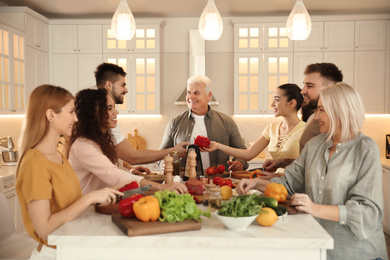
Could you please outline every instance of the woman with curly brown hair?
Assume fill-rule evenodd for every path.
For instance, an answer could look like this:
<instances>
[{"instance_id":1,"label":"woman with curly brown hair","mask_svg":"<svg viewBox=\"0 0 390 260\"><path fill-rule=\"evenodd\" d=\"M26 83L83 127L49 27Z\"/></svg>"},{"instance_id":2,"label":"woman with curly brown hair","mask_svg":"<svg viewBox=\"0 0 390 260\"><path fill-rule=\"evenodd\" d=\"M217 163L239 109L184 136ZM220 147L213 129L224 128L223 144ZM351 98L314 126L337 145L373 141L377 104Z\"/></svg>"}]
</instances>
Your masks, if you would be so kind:
<instances>
[{"instance_id":1,"label":"woman with curly brown hair","mask_svg":"<svg viewBox=\"0 0 390 260\"><path fill-rule=\"evenodd\" d=\"M100 89L96 90L90 89L81 90L76 96L75 105L75 111L78 117L78 121L74 126L70 141L68 155L69 161L76 172L79 178L83 195L88 192L106 187L118 186L132 181L136 181L141 186L152 184L151 190L165 190L163 189L175 190L180 193L186 193L187 189L184 184L179 183L167 184L160 184L146 180L143 177L134 175L117 167L117 156L110 129L115 127L117 123L117 116L118 112L115 108L115 102L111 95L107 93L105 89Z\"/></svg>"}]
</instances>

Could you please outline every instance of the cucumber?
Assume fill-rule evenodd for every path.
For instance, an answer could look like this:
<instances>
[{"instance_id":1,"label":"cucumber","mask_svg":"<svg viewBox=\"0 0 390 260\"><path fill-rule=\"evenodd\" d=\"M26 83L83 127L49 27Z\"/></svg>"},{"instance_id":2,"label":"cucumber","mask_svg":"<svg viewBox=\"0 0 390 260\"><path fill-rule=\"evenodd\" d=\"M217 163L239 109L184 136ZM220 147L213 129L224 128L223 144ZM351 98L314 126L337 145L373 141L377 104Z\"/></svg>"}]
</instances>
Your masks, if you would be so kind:
<instances>
[{"instance_id":1,"label":"cucumber","mask_svg":"<svg viewBox=\"0 0 390 260\"><path fill-rule=\"evenodd\" d=\"M278 205L277 207L272 208L276 213L279 217L280 216L286 213L287 212L287 208L286 208L282 206Z\"/></svg>"},{"instance_id":2,"label":"cucumber","mask_svg":"<svg viewBox=\"0 0 390 260\"><path fill-rule=\"evenodd\" d=\"M267 207L276 208L278 205L278 203L276 199L266 196L260 196L256 197L256 200L258 204L263 204L263 206Z\"/></svg>"}]
</instances>

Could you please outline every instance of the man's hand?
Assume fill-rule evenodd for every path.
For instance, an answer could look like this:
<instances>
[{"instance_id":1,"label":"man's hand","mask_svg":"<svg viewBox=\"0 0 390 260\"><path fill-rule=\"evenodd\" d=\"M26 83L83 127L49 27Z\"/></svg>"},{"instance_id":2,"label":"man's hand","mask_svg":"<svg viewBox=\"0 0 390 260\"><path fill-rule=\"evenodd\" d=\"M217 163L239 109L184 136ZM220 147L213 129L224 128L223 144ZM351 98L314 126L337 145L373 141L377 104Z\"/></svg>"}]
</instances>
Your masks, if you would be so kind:
<instances>
[{"instance_id":1,"label":"man's hand","mask_svg":"<svg viewBox=\"0 0 390 260\"><path fill-rule=\"evenodd\" d=\"M231 171L243 171L243 164L239 161L227 161L227 163L229 166L228 170Z\"/></svg>"},{"instance_id":2,"label":"man's hand","mask_svg":"<svg viewBox=\"0 0 390 260\"><path fill-rule=\"evenodd\" d=\"M187 153L187 149L183 147L186 146L187 146L191 143L189 142L182 142L173 147L174 149L174 151L178 151L180 159L181 158L186 158Z\"/></svg>"}]
</instances>

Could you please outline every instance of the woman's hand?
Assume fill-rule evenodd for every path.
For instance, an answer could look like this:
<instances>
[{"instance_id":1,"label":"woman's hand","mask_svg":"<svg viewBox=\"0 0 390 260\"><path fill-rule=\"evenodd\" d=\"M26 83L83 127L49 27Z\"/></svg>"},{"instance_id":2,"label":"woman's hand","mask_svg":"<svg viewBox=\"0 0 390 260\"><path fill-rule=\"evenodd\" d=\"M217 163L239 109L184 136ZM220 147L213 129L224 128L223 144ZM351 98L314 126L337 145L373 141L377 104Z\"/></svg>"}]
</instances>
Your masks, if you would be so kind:
<instances>
[{"instance_id":1,"label":"woman's hand","mask_svg":"<svg viewBox=\"0 0 390 260\"><path fill-rule=\"evenodd\" d=\"M203 147L205 148L200 148L201 151L206 152L211 152L217 150L219 146L219 143L214 141L210 141L210 143L209 148Z\"/></svg>"},{"instance_id":2,"label":"woman's hand","mask_svg":"<svg viewBox=\"0 0 390 260\"><path fill-rule=\"evenodd\" d=\"M116 203L116 195L123 196L124 194L115 189L106 187L100 190L93 191L84 195L88 200L90 204L94 204L98 203L103 206Z\"/></svg>"},{"instance_id":3,"label":"woman's hand","mask_svg":"<svg viewBox=\"0 0 390 260\"><path fill-rule=\"evenodd\" d=\"M237 184L236 190L238 194L245 194L250 190L256 187L256 179L241 179L241 180L238 185Z\"/></svg>"},{"instance_id":4,"label":"woman's hand","mask_svg":"<svg viewBox=\"0 0 390 260\"><path fill-rule=\"evenodd\" d=\"M315 209L317 204L313 203L312 201L307 194L297 193L295 193L295 194L291 196L291 205L296 206L294 207L298 210L312 215L315 216Z\"/></svg>"},{"instance_id":5,"label":"woman's hand","mask_svg":"<svg viewBox=\"0 0 390 260\"><path fill-rule=\"evenodd\" d=\"M188 190L185 184L176 182L169 184L163 184L162 186L164 191L165 190L175 191L178 192L179 194L183 194L188 193Z\"/></svg>"},{"instance_id":6,"label":"woman's hand","mask_svg":"<svg viewBox=\"0 0 390 260\"><path fill-rule=\"evenodd\" d=\"M260 176L261 179L269 180L275 177L281 177L285 174L275 172L261 171L261 174L263 174L266 176Z\"/></svg>"},{"instance_id":7,"label":"woman's hand","mask_svg":"<svg viewBox=\"0 0 390 260\"><path fill-rule=\"evenodd\" d=\"M148 167L140 166L135 166L137 167L133 167L130 171L131 174L138 175L149 174L151 173L150 169L146 168Z\"/></svg>"}]
</instances>

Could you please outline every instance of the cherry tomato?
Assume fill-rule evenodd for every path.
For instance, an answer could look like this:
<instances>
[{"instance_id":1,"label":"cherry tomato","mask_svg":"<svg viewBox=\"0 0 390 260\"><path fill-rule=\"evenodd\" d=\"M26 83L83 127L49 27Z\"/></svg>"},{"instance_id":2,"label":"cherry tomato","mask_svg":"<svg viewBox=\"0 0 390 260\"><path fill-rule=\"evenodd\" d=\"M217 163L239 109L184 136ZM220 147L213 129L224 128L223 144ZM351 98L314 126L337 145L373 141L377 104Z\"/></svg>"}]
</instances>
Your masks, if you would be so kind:
<instances>
[{"instance_id":1,"label":"cherry tomato","mask_svg":"<svg viewBox=\"0 0 390 260\"><path fill-rule=\"evenodd\" d=\"M216 170L212 167L209 167L206 169L206 173L209 175L212 175L218 173L214 171Z\"/></svg>"},{"instance_id":2,"label":"cherry tomato","mask_svg":"<svg viewBox=\"0 0 390 260\"><path fill-rule=\"evenodd\" d=\"M223 165L218 165L218 173L224 173L225 169L225 166Z\"/></svg>"},{"instance_id":3,"label":"cherry tomato","mask_svg":"<svg viewBox=\"0 0 390 260\"><path fill-rule=\"evenodd\" d=\"M216 185L219 185L221 178L222 177L214 177L213 179L213 183Z\"/></svg>"}]
</instances>

